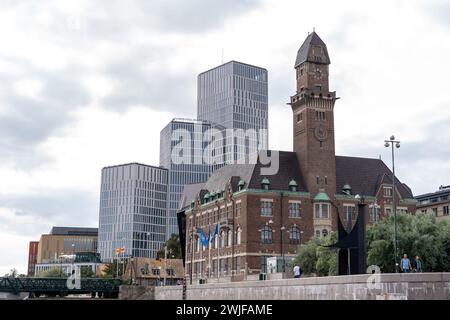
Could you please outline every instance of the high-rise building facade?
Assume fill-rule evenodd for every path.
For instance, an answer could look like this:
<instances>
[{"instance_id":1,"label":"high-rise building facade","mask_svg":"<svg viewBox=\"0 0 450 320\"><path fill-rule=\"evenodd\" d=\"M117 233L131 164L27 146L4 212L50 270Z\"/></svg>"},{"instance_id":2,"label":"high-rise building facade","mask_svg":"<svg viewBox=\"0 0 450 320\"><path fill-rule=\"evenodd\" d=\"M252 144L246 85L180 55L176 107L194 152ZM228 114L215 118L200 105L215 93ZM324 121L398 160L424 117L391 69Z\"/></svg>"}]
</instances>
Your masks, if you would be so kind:
<instances>
[{"instance_id":1,"label":"high-rise building facade","mask_svg":"<svg viewBox=\"0 0 450 320\"><path fill-rule=\"evenodd\" d=\"M120 256L146 257L156 258L157 253L164 244L166 233L167 218L166 209L168 174L167 169L136 163L119 165L103 168L101 177L100 210L98 240L98 251L103 262L111 262L116 256L116 248L124 248L124 253Z\"/></svg>"},{"instance_id":2,"label":"high-rise building facade","mask_svg":"<svg viewBox=\"0 0 450 320\"><path fill-rule=\"evenodd\" d=\"M266 69L235 61L231 61L199 74L198 79L197 97L198 101L197 118L215 123L232 130L235 136L226 142L225 156L228 163L235 162L256 150L252 149L254 145L258 150L267 149L268 141L267 131L268 127L268 74ZM250 135L243 136L247 130L255 130L256 136ZM235 129L243 129L244 133L237 131Z\"/></svg>"},{"instance_id":3,"label":"high-rise building facade","mask_svg":"<svg viewBox=\"0 0 450 320\"><path fill-rule=\"evenodd\" d=\"M164 168L168 169L168 182L167 215L167 229L166 238L169 238L171 234L178 234L178 226L176 213L179 208L179 204L183 191L185 185L205 182L213 171L223 165L223 149L224 143L222 138L224 134L224 128L206 121L187 119L175 118L167 124L160 134L160 166Z\"/></svg>"}]
</instances>

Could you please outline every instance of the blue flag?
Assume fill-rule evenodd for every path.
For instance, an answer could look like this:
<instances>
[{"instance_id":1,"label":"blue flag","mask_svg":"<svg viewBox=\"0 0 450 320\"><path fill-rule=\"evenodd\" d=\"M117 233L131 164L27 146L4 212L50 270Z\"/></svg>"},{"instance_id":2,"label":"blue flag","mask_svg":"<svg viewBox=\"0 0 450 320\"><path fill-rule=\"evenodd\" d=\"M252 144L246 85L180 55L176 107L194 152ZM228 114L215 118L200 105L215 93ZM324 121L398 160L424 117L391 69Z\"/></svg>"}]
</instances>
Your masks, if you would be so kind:
<instances>
[{"instance_id":1,"label":"blue flag","mask_svg":"<svg viewBox=\"0 0 450 320\"><path fill-rule=\"evenodd\" d=\"M213 242L215 238L218 234L219 230L219 224L216 224L216 226L213 234L210 240L210 242Z\"/></svg>"},{"instance_id":2,"label":"blue flag","mask_svg":"<svg viewBox=\"0 0 450 320\"><path fill-rule=\"evenodd\" d=\"M203 230L202 228L200 232L201 236L201 239L203 248L205 248L207 243L207 240Z\"/></svg>"}]
</instances>

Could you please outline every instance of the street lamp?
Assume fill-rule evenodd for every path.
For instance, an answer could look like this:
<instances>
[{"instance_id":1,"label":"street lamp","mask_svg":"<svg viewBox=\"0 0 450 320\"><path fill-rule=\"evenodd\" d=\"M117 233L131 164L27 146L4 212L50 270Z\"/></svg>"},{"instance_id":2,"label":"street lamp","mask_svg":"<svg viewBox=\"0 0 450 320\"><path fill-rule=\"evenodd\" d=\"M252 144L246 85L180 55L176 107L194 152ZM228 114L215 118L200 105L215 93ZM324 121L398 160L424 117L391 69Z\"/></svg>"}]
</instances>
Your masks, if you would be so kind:
<instances>
[{"instance_id":1,"label":"street lamp","mask_svg":"<svg viewBox=\"0 0 450 320\"><path fill-rule=\"evenodd\" d=\"M285 272L285 258L283 245L284 239L284 235L283 233L286 228L283 224L280 228L280 234L281 232L280 239L280 247L282 259L282 272ZM269 226L270 225L274 223L272 219L271 218L268 222Z\"/></svg>"},{"instance_id":2,"label":"street lamp","mask_svg":"<svg viewBox=\"0 0 450 320\"><path fill-rule=\"evenodd\" d=\"M392 209L394 216L394 240L393 238L394 246L394 262L395 270L396 274L398 271L397 264L398 266L397 259L398 255L397 254L397 210L396 203L395 180L395 173L394 150L394 144L396 148L400 148L400 141L396 141L394 136L392 135L389 140L385 140L385 147L387 147L391 146L392 158Z\"/></svg>"}]
</instances>

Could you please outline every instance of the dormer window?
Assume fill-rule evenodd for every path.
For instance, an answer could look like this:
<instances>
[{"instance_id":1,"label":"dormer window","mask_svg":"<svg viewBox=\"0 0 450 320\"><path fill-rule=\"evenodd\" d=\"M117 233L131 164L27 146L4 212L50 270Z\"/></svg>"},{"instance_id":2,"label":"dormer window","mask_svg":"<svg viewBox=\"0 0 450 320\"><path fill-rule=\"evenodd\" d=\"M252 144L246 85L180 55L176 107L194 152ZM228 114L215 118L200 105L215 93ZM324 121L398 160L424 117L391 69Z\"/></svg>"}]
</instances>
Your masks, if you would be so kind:
<instances>
[{"instance_id":1,"label":"dormer window","mask_svg":"<svg viewBox=\"0 0 450 320\"><path fill-rule=\"evenodd\" d=\"M262 189L265 190L269 190L270 188L270 182L268 178L266 176L262 181Z\"/></svg>"},{"instance_id":2,"label":"dormer window","mask_svg":"<svg viewBox=\"0 0 450 320\"><path fill-rule=\"evenodd\" d=\"M238 184L238 191L242 191L244 189L245 185L245 181L242 179L241 179Z\"/></svg>"},{"instance_id":3,"label":"dormer window","mask_svg":"<svg viewBox=\"0 0 450 320\"><path fill-rule=\"evenodd\" d=\"M297 191L297 187L298 187L297 183L293 178L289 183L289 190L293 192L296 192Z\"/></svg>"}]
</instances>

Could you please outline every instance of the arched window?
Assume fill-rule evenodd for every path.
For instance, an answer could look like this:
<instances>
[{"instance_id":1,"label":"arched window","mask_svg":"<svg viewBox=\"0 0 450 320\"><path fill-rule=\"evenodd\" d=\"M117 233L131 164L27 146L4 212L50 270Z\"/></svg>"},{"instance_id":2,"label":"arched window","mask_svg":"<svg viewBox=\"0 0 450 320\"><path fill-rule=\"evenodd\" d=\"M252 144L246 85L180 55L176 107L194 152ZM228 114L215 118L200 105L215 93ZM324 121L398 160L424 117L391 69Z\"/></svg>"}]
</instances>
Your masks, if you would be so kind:
<instances>
[{"instance_id":1,"label":"arched window","mask_svg":"<svg viewBox=\"0 0 450 320\"><path fill-rule=\"evenodd\" d=\"M263 244L272 244L272 229L271 227L266 225L261 230L261 240Z\"/></svg>"},{"instance_id":2,"label":"arched window","mask_svg":"<svg viewBox=\"0 0 450 320\"><path fill-rule=\"evenodd\" d=\"M299 244L300 242L300 229L298 227L294 226L290 228L289 237L290 235L290 243L293 244Z\"/></svg>"},{"instance_id":3,"label":"arched window","mask_svg":"<svg viewBox=\"0 0 450 320\"><path fill-rule=\"evenodd\" d=\"M225 232L223 231L221 231L220 236L220 248L224 248L225 246Z\"/></svg>"},{"instance_id":4,"label":"arched window","mask_svg":"<svg viewBox=\"0 0 450 320\"><path fill-rule=\"evenodd\" d=\"M236 244L239 245L241 244L241 227L237 227L236 234Z\"/></svg>"},{"instance_id":5,"label":"arched window","mask_svg":"<svg viewBox=\"0 0 450 320\"><path fill-rule=\"evenodd\" d=\"M227 245L229 248L232 244L233 237L232 234L232 229L229 229L227 235Z\"/></svg>"},{"instance_id":6,"label":"arched window","mask_svg":"<svg viewBox=\"0 0 450 320\"><path fill-rule=\"evenodd\" d=\"M328 235L328 230L327 229L323 229L322 232L323 237L329 236Z\"/></svg>"}]
</instances>

